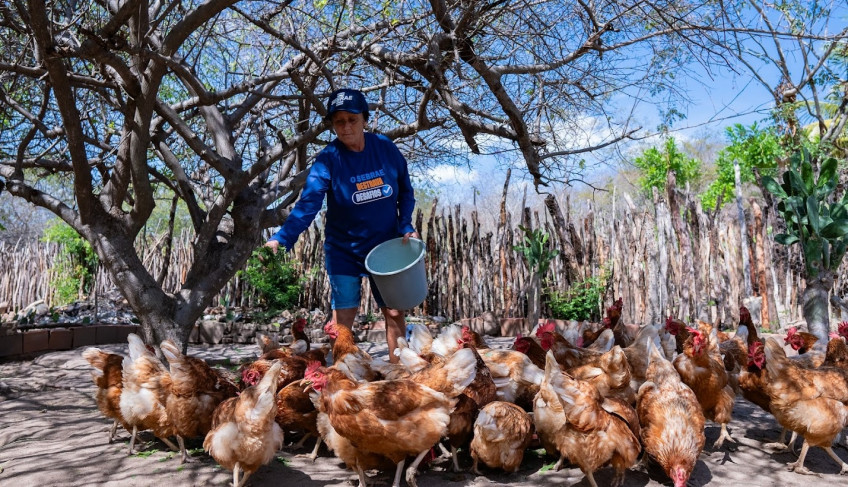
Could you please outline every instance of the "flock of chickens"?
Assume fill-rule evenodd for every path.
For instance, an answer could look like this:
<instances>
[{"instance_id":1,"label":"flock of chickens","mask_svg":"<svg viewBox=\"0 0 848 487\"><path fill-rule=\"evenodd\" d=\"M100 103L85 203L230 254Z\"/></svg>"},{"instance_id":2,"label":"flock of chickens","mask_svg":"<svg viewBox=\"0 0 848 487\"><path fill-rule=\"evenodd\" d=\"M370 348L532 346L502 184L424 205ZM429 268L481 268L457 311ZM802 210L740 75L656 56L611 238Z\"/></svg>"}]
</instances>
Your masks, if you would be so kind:
<instances>
[{"instance_id":1,"label":"flock of chickens","mask_svg":"<svg viewBox=\"0 0 848 487\"><path fill-rule=\"evenodd\" d=\"M830 447L848 423L848 321L830 339L826 354L813 349L814 336L791 328L784 341L800 353L790 358L776 339L761 340L746 308L741 308L739 330L732 337L701 321L693 327L670 317L664 326L625 325L620 319L622 304L620 299L608 310L601 327L559 329L553 321L538 326L531 337L517 337L511 350L492 348L470 328L449 324L435 339L425 325L410 324L396 351L399 364L372 358L355 344L351 329L331 322L324 325L333 347L312 348L300 319L292 326L293 344L285 348L265 338L262 357L240 368L238 386L200 359L186 356L169 340L159 344L168 366L137 335L129 335L129 357L89 348L82 355L93 365L99 409L113 421L110 443L119 424L132 434L129 449L132 454L138 430L148 430L188 461L184 438L205 437L203 447L219 464L233 471L233 486L239 487L283 446L285 434L302 434L298 448L311 436L317 441L310 456L314 462L322 442L368 485L366 471L395 469L393 487L399 487L407 458L415 458L405 473L406 484L415 487L418 466L438 449L451 456L454 469L459 471L458 448L470 451L474 472L479 474L479 464L509 472L517 471L531 442L541 444L549 454L579 467L595 487L594 472L610 464L614 469L614 486L622 486L625 473L645 452L659 464L677 487L685 486L705 443L704 426L707 419L722 425L714 449L733 439L727 429L736 396L740 395L772 414L785 431L772 447L789 448L783 441L788 430L805 438L799 457L789 468L805 474L804 460L810 446L822 447L848 474L848 466Z\"/></svg>"}]
</instances>

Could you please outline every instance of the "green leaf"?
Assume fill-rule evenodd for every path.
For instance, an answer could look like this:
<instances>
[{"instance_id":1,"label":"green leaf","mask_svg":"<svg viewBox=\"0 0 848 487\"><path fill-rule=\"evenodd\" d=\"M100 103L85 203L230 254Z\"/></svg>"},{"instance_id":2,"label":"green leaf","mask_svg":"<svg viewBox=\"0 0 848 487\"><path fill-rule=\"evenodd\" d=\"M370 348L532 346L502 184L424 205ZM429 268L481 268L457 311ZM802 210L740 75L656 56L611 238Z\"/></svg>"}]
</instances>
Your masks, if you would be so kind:
<instances>
[{"instance_id":1,"label":"green leaf","mask_svg":"<svg viewBox=\"0 0 848 487\"><path fill-rule=\"evenodd\" d=\"M795 170L790 170L786 172L790 181L793 195L801 196L805 197L809 194L806 189L804 182L801 177Z\"/></svg>"},{"instance_id":2,"label":"green leaf","mask_svg":"<svg viewBox=\"0 0 848 487\"><path fill-rule=\"evenodd\" d=\"M809 196L806 201L806 206L808 221L813 230L813 233L818 234L820 230L820 223L818 203L816 196Z\"/></svg>"},{"instance_id":3,"label":"green leaf","mask_svg":"<svg viewBox=\"0 0 848 487\"><path fill-rule=\"evenodd\" d=\"M801 178L804 184L805 189L807 194L812 194L815 188L815 184L813 170L812 165L808 162L804 162L801 166Z\"/></svg>"},{"instance_id":4,"label":"green leaf","mask_svg":"<svg viewBox=\"0 0 848 487\"><path fill-rule=\"evenodd\" d=\"M843 237L848 234L848 219L839 219L834 221L822 228L820 234L823 238L834 239Z\"/></svg>"},{"instance_id":5,"label":"green leaf","mask_svg":"<svg viewBox=\"0 0 848 487\"><path fill-rule=\"evenodd\" d=\"M821 268L822 254L822 241L817 238L809 238L803 248L805 259L805 264L810 278L816 278Z\"/></svg>"},{"instance_id":6,"label":"green leaf","mask_svg":"<svg viewBox=\"0 0 848 487\"><path fill-rule=\"evenodd\" d=\"M783 245L791 245L799 241L798 236L794 235L783 234L779 234L775 236L775 241Z\"/></svg>"},{"instance_id":7,"label":"green leaf","mask_svg":"<svg viewBox=\"0 0 848 487\"><path fill-rule=\"evenodd\" d=\"M784 199L788 197L786 192L777 182L773 177L767 176L763 176L762 181L765 188L776 197L779 198Z\"/></svg>"},{"instance_id":8,"label":"green leaf","mask_svg":"<svg viewBox=\"0 0 848 487\"><path fill-rule=\"evenodd\" d=\"M831 217L833 220L848 219L848 205L841 203L837 203L832 206L831 211Z\"/></svg>"},{"instance_id":9,"label":"green leaf","mask_svg":"<svg viewBox=\"0 0 848 487\"><path fill-rule=\"evenodd\" d=\"M817 184L818 188L823 188L826 183L834 181L836 178L836 173L838 165L836 159L832 158L828 158L821 164L819 176Z\"/></svg>"}]
</instances>

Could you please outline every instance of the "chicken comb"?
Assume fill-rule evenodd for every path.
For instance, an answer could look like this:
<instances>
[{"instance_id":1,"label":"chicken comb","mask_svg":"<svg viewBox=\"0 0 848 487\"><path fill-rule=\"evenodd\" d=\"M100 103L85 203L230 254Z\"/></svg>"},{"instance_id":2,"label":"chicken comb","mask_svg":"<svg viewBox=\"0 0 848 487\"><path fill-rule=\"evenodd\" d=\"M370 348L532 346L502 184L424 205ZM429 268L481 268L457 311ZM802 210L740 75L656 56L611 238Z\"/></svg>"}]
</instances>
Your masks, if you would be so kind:
<instances>
[{"instance_id":1,"label":"chicken comb","mask_svg":"<svg viewBox=\"0 0 848 487\"><path fill-rule=\"evenodd\" d=\"M323 329L325 334L328 334L335 329L336 325L335 321L332 320L325 324Z\"/></svg>"},{"instance_id":2,"label":"chicken comb","mask_svg":"<svg viewBox=\"0 0 848 487\"><path fill-rule=\"evenodd\" d=\"M786 336L784 338L785 343L790 343L797 332L797 328L793 326L788 329L787 332Z\"/></svg>"},{"instance_id":3,"label":"chicken comb","mask_svg":"<svg viewBox=\"0 0 848 487\"><path fill-rule=\"evenodd\" d=\"M848 321L844 321L839 324L838 329L838 334L843 337L848 338Z\"/></svg>"},{"instance_id":4,"label":"chicken comb","mask_svg":"<svg viewBox=\"0 0 848 487\"><path fill-rule=\"evenodd\" d=\"M309 361L307 364L306 371L305 369L304 377L309 377L314 375L321 366L321 363L318 361Z\"/></svg>"},{"instance_id":5,"label":"chicken comb","mask_svg":"<svg viewBox=\"0 0 848 487\"><path fill-rule=\"evenodd\" d=\"M537 338L541 338L544 333L554 333L556 326L556 322L552 320L547 320L544 324L540 325L536 333Z\"/></svg>"},{"instance_id":6,"label":"chicken comb","mask_svg":"<svg viewBox=\"0 0 848 487\"><path fill-rule=\"evenodd\" d=\"M293 327L301 331L303 330L307 323L307 320L303 318L300 318L294 321Z\"/></svg>"}]
</instances>

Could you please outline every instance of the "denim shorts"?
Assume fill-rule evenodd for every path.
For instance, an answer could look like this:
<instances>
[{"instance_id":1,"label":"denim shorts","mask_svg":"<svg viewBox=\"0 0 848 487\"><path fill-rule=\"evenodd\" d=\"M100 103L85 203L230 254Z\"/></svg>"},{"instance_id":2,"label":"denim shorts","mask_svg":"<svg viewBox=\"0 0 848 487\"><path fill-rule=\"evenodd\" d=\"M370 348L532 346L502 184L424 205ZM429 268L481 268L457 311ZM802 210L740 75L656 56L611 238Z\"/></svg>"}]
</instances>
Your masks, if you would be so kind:
<instances>
[{"instance_id":1,"label":"denim shorts","mask_svg":"<svg viewBox=\"0 0 848 487\"><path fill-rule=\"evenodd\" d=\"M331 288L331 301L332 309L341 309L360 308L361 294L360 292L362 276L333 275L329 275L329 279ZM370 289L379 307L382 308L386 306L373 279L369 276Z\"/></svg>"}]
</instances>

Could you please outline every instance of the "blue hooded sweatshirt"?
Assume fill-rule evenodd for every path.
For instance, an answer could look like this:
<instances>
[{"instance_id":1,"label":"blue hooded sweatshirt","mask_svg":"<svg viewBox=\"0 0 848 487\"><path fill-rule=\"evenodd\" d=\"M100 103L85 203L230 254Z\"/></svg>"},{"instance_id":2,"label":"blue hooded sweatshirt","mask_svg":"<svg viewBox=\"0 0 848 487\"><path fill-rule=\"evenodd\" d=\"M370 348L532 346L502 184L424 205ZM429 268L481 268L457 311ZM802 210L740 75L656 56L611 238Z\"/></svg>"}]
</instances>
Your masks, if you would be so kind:
<instances>
[{"instance_id":1,"label":"blue hooded sweatshirt","mask_svg":"<svg viewBox=\"0 0 848 487\"><path fill-rule=\"evenodd\" d=\"M365 149L360 152L349 151L337 138L319 154L310 171L300 198L280 230L271 237L287 249L292 249L300 234L308 228L321 208L326 194L327 208L324 249L327 274L334 275L363 276L368 274L363 263L369 251L381 243L413 231L411 219L415 202L406 160L392 141L384 136L365 132Z\"/></svg>"}]
</instances>

